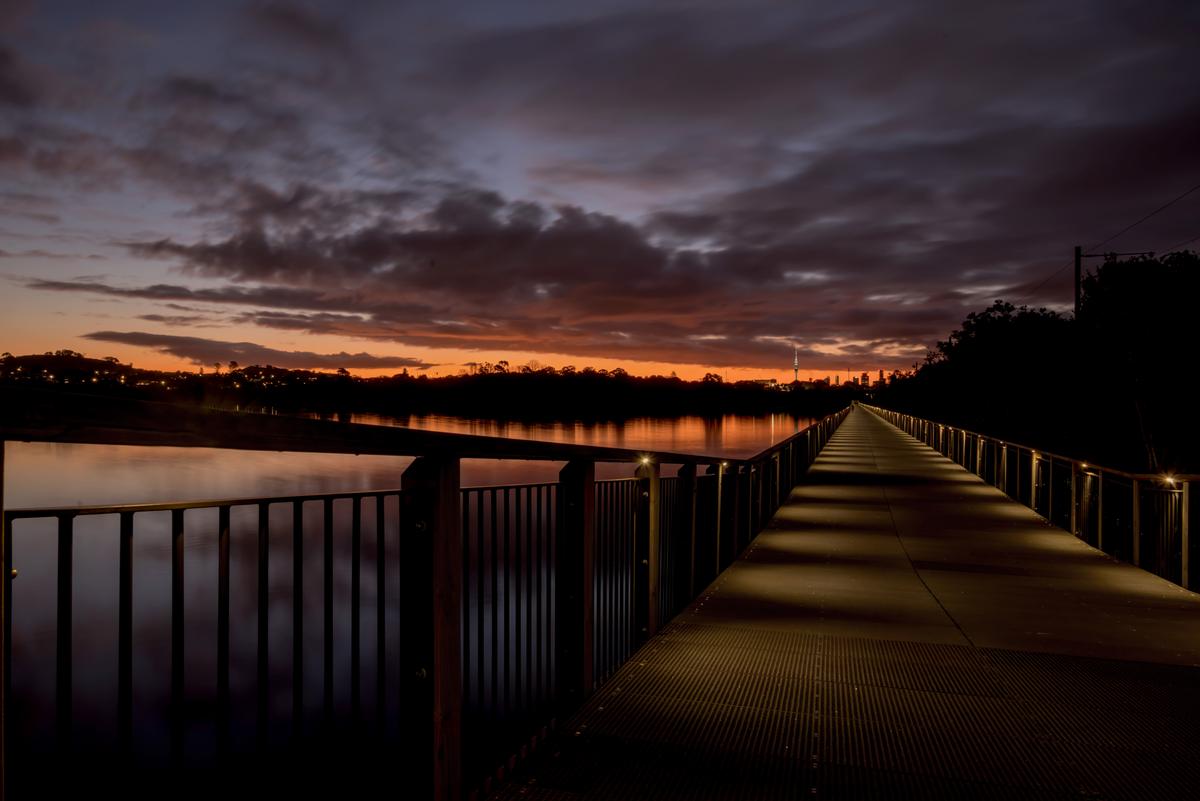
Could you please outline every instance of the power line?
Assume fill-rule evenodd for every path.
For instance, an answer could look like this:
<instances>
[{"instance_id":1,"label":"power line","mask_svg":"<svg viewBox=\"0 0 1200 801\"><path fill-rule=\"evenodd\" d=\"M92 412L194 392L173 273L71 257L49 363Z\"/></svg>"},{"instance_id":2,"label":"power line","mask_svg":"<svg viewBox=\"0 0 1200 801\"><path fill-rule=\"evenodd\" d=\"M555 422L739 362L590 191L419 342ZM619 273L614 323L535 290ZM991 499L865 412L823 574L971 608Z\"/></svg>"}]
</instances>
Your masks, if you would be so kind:
<instances>
[{"instance_id":1,"label":"power line","mask_svg":"<svg viewBox=\"0 0 1200 801\"><path fill-rule=\"evenodd\" d=\"M1197 184L1176 197L1141 218L1098 244L1090 246L1088 250L1094 250L1108 243L1141 224L1190 194L1200 189L1200 184Z\"/></svg>"},{"instance_id":2,"label":"power line","mask_svg":"<svg viewBox=\"0 0 1200 801\"><path fill-rule=\"evenodd\" d=\"M1116 239L1162 211L1200 189L1200 182L1182 193L1106 239L1096 244L1089 246L1086 250L1093 251ZM1046 278L1030 291L1021 295L1022 299L1027 299L1036 293L1050 281L1066 269L1073 265L1073 261L1069 261L1050 274ZM1171 251L1178 247L1200 240L1200 236L1170 247L1167 252Z\"/></svg>"},{"instance_id":3,"label":"power line","mask_svg":"<svg viewBox=\"0 0 1200 801\"><path fill-rule=\"evenodd\" d=\"M1028 299L1036 293L1051 280L1063 271L1073 265L1073 260L1067 262L1044 279L1044 280L1031 290L1025 293L1020 297L1023 299Z\"/></svg>"},{"instance_id":4,"label":"power line","mask_svg":"<svg viewBox=\"0 0 1200 801\"><path fill-rule=\"evenodd\" d=\"M1200 240L1200 235L1192 238L1175 244L1163 249L1161 252L1166 253L1171 253L1176 251L1181 248L1196 242Z\"/></svg>"}]
</instances>

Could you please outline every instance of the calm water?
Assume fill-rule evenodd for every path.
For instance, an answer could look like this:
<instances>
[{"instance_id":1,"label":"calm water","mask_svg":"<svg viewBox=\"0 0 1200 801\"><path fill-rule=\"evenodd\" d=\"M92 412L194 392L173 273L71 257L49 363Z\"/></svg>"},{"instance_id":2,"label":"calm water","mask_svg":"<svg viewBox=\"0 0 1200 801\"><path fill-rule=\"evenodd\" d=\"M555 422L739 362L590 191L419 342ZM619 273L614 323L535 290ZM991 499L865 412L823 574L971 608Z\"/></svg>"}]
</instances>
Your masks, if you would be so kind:
<instances>
[{"instance_id":1,"label":"calm water","mask_svg":"<svg viewBox=\"0 0 1200 801\"><path fill-rule=\"evenodd\" d=\"M242 451L195 448L66 445L40 443L8 443L5 501L7 508L232 498L391 488L399 487L399 476L412 458ZM357 415L351 421L472 434L737 457L751 455L807 426L811 420L787 415L762 416L686 417L669 419L643 418L621 422L532 424L433 416L390 418ZM563 463L466 459L462 467L463 486L555 481ZM597 466L599 478L630 476L633 465L601 464Z\"/></svg>"},{"instance_id":2,"label":"calm water","mask_svg":"<svg viewBox=\"0 0 1200 801\"><path fill-rule=\"evenodd\" d=\"M396 488L409 458L301 454L186 448L85 446L9 442L6 453L5 500L7 508L252 497ZM13 582L12 683L9 711L10 741L34 778L35 765L60 764L54 755L57 547L55 520L17 520L11 548L19 578ZM77 518L73 546L73 748L88 757L110 752L116 727L116 667L119 521L116 515ZM302 607L307 624L302 644L306 724L292 718L293 520L290 504L272 505L269 523L269 637L271 742L280 747L321 717L323 676L323 534L320 504L305 505ZM807 426L809 420L777 415L762 417L635 419L620 423L527 424L430 416L398 419L359 418L354 421L477 434L738 457L751 455ZM170 513L143 513L135 516L133 550L135 752L144 764L163 764L169 752L167 711L170 700ZM216 509L187 511L185 543L185 742L188 762L202 767L215 751L217 519ZM231 517L231 683L234 751L251 749L254 735L257 581L257 519L254 507L234 508ZM401 634L392 625L382 645L375 639L376 611L382 606L393 622L401 598L397 571L390 566L382 597L375 591L375 566L382 555L387 566L398 564L397 506L389 499L384 521L376 521L373 502L362 507L362 702L367 720L374 716L376 648L383 648L387 672L398 670ZM351 569L349 526L351 500L334 504L334 704L338 720L349 720ZM463 463L463 486L555 481L562 463L470 459ZM633 464L598 464L598 478L632 476ZM399 717L398 701L390 697L383 706L388 720ZM377 551L375 531L383 523L383 552ZM495 595L486 604L517 603Z\"/></svg>"}]
</instances>

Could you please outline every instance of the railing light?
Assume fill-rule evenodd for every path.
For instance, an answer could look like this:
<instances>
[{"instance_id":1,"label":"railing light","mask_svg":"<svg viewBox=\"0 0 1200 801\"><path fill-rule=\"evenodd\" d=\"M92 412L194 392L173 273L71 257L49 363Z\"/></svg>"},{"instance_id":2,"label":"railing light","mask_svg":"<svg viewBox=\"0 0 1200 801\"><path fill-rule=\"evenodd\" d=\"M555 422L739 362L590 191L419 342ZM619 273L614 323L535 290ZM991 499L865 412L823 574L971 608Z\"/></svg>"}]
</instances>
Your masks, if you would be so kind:
<instances>
[{"instance_id":1,"label":"railing light","mask_svg":"<svg viewBox=\"0 0 1200 801\"><path fill-rule=\"evenodd\" d=\"M641 464L645 465L649 464L651 460L649 456L643 456L640 460Z\"/></svg>"},{"instance_id":2,"label":"railing light","mask_svg":"<svg viewBox=\"0 0 1200 801\"><path fill-rule=\"evenodd\" d=\"M1171 487L1175 486L1176 480L1172 475L1168 474L1164 474L1163 480L1166 485Z\"/></svg>"}]
</instances>

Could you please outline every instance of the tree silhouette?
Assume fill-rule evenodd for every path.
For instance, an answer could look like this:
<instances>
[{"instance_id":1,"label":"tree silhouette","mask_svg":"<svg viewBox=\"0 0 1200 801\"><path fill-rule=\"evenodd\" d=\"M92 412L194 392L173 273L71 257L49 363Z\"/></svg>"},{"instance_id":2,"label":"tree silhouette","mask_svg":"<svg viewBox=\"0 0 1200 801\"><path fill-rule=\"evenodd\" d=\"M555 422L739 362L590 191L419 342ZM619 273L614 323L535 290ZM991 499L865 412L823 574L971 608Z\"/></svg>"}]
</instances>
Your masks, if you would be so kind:
<instances>
[{"instance_id":1,"label":"tree silhouette","mask_svg":"<svg viewBox=\"0 0 1200 801\"><path fill-rule=\"evenodd\" d=\"M1137 470L1200 470L1200 426L1186 410L1184 384L1194 362L1195 299L1200 296L1200 256L1187 251L1158 258L1109 259L1083 279L1080 319L1045 309L1030 309L999 300L982 312L969 314L958 329L941 341L911 375L897 379L878 393L880 404L1041 448L1116 467Z\"/></svg>"}]
</instances>

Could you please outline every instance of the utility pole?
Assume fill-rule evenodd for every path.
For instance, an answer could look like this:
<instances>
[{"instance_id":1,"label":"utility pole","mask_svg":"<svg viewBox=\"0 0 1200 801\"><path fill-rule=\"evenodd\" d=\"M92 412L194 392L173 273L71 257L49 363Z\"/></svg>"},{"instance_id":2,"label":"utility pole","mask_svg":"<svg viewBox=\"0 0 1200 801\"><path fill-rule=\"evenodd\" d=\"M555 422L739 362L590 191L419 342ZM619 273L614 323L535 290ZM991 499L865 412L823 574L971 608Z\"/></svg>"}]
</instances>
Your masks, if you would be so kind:
<instances>
[{"instance_id":1,"label":"utility pole","mask_svg":"<svg viewBox=\"0 0 1200 801\"><path fill-rule=\"evenodd\" d=\"M1082 264L1083 258L1103 258L1107 259L1122 256L1147 256L1153 258L1156 253L1152 251L1136 252L1118 252L1087 254L1082 253L1082 247L1077 245L1074 249L1074 310L1075 320L1079 318L1081 302Z\"/></svg>"},{"instance_id":2,"label":"utility pole","mask_svg":"<svg viewBox=\"0 0 1200 801\"><path fill-rule=\"evenodd\" d=\"M1084 249L1078 245L1075 246L1075 319L1079 320L1079 300L1082 294L1082 287L1084 287Z\"/></svg>"}]
</instances>

